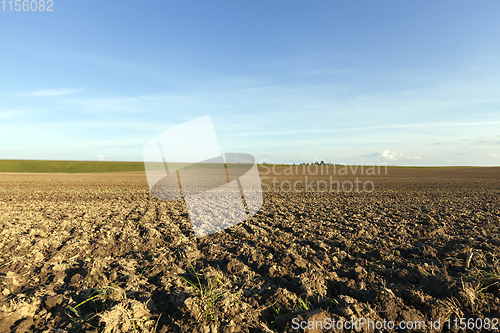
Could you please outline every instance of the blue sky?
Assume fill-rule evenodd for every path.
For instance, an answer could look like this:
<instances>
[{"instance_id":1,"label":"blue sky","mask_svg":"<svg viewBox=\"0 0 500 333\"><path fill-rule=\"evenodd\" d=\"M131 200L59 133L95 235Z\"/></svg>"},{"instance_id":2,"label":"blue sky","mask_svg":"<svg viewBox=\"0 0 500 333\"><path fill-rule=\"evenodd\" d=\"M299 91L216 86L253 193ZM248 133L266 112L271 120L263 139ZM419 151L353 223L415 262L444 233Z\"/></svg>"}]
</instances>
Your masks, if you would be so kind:
<instances>
[{"instance_id":1,"label":"blue sky","mask_svg":"<svg viewBox=\"0 0 500 333\"><path fill-rule=\"evenodd\" d=\"M0 8L0 159L47 159L94 160L99 159L141 161L143 145L155 135L176 125L207 115L211 116L222 152L252 153L259 162L296 162L322 160L338 163L384 163L400 165L500 165L500 1L488 1L141 1L55 0L51 12L26 12Z\"/></svg>"}]
</instances>

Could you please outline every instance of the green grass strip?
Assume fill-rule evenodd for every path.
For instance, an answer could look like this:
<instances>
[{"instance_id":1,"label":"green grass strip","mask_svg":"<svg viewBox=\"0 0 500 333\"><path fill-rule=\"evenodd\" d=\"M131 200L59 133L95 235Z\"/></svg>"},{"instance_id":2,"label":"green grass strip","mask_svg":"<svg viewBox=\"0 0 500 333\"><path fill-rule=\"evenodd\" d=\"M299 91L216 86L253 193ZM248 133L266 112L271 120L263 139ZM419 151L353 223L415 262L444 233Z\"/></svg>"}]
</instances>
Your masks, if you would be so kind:
<instances>
[{"instance_id":1,"label":"green grass strip","mask_svg":"<svg viewBox=\"0 0 500 333\"><path fill-rule=\"evenodd\" d=\"M14 172L37 173L88 173L111 172L121 172L144 171L144 162L119 162L97 161L57 161L35 160L0 160L0 172Z\"/></svg>"}]
</instances>

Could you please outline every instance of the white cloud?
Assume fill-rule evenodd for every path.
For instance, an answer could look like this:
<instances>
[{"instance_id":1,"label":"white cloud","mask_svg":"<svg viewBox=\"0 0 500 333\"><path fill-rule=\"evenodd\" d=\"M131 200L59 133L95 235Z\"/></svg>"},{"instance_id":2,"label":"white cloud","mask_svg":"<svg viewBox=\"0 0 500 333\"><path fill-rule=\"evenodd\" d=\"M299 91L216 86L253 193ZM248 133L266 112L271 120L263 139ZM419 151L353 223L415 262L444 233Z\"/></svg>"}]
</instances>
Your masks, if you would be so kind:
<instances>
[{"instance_id":1,"label":"white cloud","mask_svg":"<svg viewBox=\"0 0 500 333\"><path fill-rule=\"evenodd\" d=\"M500 158L500 155L499 154L495 154L493 152L491 156L495 158Z\"/></svg>"},{"instance_id":2,"label":"white cloud","mask_svg":"<svg viewBox=\"0 0 500 333\"><path fill-rule=\"evenodd\" d=\"M389 150L384 150L381 152L374 153L370 154L364 156L369 157L375 157L381 160L389 161L406 160L418 160L423 159L419 156L407 156L400 153L392 152Z\"/></svg>"},{"instance_id":3,"label":"white cloud","mask_svg":"<svg viewBox=\"0 0 500 333\"><path fill-rule=\"evenodd\" d=\"M104 161L104 156L103 155L99 155L95 157L98 159L96 160L100 161Z\"/></svg>"},{"instance_id":4,"label":"white cloud","mask_svg":"<svg viewBox=\"0 0 500 333\"><path fill-rule=\"evenodd\" d=\"M45 96L54 97L59 96L70 95L83 92L86 88L58 88L56 89L44 89L36 91L24 93L20 94L24 96L43 97L47 97Z\"/></svg>"}]
</instances>

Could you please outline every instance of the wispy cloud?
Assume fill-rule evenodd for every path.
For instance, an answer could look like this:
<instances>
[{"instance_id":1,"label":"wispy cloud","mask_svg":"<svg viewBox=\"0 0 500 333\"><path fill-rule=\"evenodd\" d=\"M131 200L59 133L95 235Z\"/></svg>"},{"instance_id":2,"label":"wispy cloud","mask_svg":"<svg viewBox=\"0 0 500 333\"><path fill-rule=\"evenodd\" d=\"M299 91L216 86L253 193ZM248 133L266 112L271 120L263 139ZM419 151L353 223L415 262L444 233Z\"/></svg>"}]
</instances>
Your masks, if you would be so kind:
<instances>
[{"instance_id":1,"label":"wispy cloud","mask_svg":"<svg viewBox=\"0 0 500 333\"><path fill-rule=\"evenodd\" d=\"M322 76L320 75L327 76L331 76L344 74L348 74L352 73L356 71L356 68L352 67L348 68L340 69L328 69L330 68L324 69L312 70L300 72L299 73L306 76Z\"/></svg>"},{"instance_id":2,"label":"wispy cloud","mask_svg":"<svg viewBox=\"0 0 500 333\"><path fill-rule=\"evenodd\" d=\"M426 123L404 124L385 125L367 126L355 126L349 127L316 129L294 130L269 131L263 132L247 132L233 133L226 136L252 136L256 135L263 136L268 136L288 134L307 133L331 133L353 131L359 132L365 130L377 129L381 130L388 129L412 129L429 128L433 127L437 128L441 127L445 128L468 127L476 127L485 126L500 125L500 121L487 121L485 122L446 122ZM431 145L442 145L459 144L468 143L463 140L460 142L435 142ZM490 143L491 144L498 144L498 141Z\"/></svg>"},{"instance_id":3,"label":"wispy cloud","mask_svg":"<svg viewBox=\"0 0 500 333\"><path fill-rule=\"evenodd\" d=\"M374 157L380 160L390 161L413 160L420 160L423 158L419 156L407 156L400 153L392 152L389 150L383 150L383 151L375 153L364 155L364 157Z\"/></svg>"},{"instance_id":4,"label":"wispy cloud","mask_svg":"<svg viewBox=\"0 0 500 333\"><path fill-rule=\"evenodd\" d=\"M495 135L497 136L484 137L480 139L463 139L455 141L443 142L435 142L431 144L433 145L465 145L463 144L472 145L500 145L500 135Z\"/></svg>"},{"instance_id":5,"label":"wispy cloud","mask_svg":"<svg viewBox=\"0 0 500 333\"><path fill-rule=\"evenodd\" d=\"M58 88L54 89L45 89L29 92L20 93L19 95L25 96L40 97L54 97L67 95L71 95L83 92L86 88Z\"/></svg>"},{"instance_id":6,"label":"wispy cloud","mask_svg":"<svg viewBox=\"0 0 500 333\"><path fill-rule=\"evenodd\" d=\"M474 142L473 142L470 144L477 145L500 145L500 140L495 140L491 139L493 140L481 140Z\"/></svg>"},{"instance_id":7,"label":"wispy cloud","mask_svg":"<svg viewBox=\"0 0 500 333\"><path fill-rule=\"evenodd\" d=\"M0 120L1 118L3 122L4 121L8 119L18 119L22 116L24 116L29 115L32 111L24 109L8 109L4 110L0 109Z\"/></svg>"}]
</instances>

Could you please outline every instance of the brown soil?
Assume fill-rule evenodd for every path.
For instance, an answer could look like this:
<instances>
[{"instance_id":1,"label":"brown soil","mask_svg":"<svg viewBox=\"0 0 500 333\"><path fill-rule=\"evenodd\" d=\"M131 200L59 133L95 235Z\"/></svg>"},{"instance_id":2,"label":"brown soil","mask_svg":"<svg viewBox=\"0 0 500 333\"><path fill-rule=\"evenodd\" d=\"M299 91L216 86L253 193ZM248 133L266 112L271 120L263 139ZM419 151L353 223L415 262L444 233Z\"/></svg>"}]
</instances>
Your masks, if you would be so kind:
<instances>
[{"instance_id":1,"label":"brown soil","mask_svg":"<svg viewBox=\"0 0 500 333\"><path fill-rule=\"evenodd\" d=\"M421 169L389 168L387 175L358 175L360 180L373 180L374 192L340 192L265 193L263 208L250 219L222 232L195 239L184 202L161 201L150 197L144 173L92 174L0 174L0 332L304 332L293 328L293 319L314 323L329 318L342 321L365 318L375 321L424 321L427 327L407 331L422 332L452 332L465 331L454 327L454 320L461 318L500 318L500 168L445 168ZM270 176L266 184L272 187L273 176L278 181L303 179L303 175ZM355 180L353 175L334 175L337 180ZM441 329L430 329L430 321L441 321ZM391 330L362 328L363 332ZM329 179L319 175L308 179ZM490 331L474 328L466 331Z\"/></svg>"}]
</instances>

